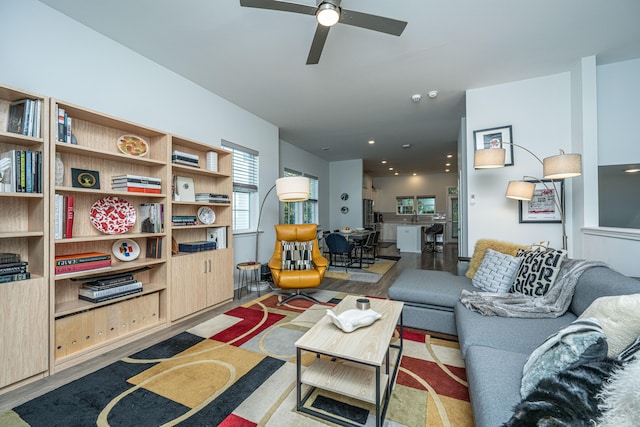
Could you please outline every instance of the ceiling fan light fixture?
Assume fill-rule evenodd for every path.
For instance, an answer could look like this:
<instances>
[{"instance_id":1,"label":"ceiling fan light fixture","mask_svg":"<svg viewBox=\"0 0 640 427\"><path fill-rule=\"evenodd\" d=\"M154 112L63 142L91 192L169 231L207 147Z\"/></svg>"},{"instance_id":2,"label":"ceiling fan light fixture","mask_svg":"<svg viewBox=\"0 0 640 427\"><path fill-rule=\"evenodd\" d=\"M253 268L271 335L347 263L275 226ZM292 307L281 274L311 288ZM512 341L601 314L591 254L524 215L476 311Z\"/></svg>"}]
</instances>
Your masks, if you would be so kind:
<instances>
[{"instance_id":1,"label":"ceiling fan light fixture","mask_svg":"<svg viewBox=\"0 0 640 427\"><path fill-rule=\"evenodd\" d=\"M316 18L319 24L325 26L330 27L334 25L339 22L340 16L340 11L338 7L333 4L327 2L323 2L318 8L316 14Z\"/></svg>"}]
</instances>

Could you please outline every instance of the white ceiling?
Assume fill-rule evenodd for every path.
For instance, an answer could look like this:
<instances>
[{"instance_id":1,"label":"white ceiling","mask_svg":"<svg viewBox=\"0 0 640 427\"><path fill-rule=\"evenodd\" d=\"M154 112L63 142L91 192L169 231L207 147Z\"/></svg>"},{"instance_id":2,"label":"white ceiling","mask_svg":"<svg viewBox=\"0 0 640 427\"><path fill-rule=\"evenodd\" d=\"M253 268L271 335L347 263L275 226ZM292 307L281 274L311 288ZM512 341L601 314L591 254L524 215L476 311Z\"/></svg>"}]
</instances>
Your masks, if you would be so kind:
<instances>
[{"instance_id":1,"label":"white ceiling","mask_svg":"<svg viewBox=\"0 0 640 427\"><path fill-rule=\"evenodd\" d=\"M408 25L400 37L340 24L331 29L318 65L304 65L316 27L315 17L292 13L241 7L238 0L39 0L61 12L279 127L281 139L329 161L363 158L365 171L376 177L391 174L381 162L384 158L403 175L444 172L445 154L455 153L460 120L465 111L464 90L572 70L583 57L596 55L598 65L640 57L640 0L621 0L342 0L343 8L408 21ZM425 95L430 90L439 90L439 97L431 100ZM421 103L412 103L411 94L423 94ZM300 4L315 5L315 0L297 0ZM372 147L366 142L372 138L377 142ZM454 156L451 173L457 171ZM410 149L400 148L404 144L412 144ZM489 127L506 123L487 123Z\"/></svg>"}]
</instances>

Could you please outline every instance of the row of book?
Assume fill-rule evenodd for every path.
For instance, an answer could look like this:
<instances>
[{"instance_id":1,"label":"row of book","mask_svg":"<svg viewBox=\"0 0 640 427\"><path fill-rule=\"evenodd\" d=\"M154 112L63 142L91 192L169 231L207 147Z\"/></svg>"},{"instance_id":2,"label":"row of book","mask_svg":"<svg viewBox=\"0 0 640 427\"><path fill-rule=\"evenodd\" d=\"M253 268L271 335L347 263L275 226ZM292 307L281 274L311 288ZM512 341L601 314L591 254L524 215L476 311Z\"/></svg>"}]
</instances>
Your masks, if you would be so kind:
<instances>
[{"instance_id":1,"label":"row of book","mask_svg":"<svg viewBox=\"0 0 640 427\"><path fill-rule=\"evenodd\" d=\"M28 261L21 261L20 255L15 253L0 253L0 283L4 283L29 279L31 274L27 271Z\"/></svg>"},{"instance_id":2,"label":"row of book","mask_svg":"<svg viewBox=\"0 0 640 427\"><path fill-rule=\"evenodd\" d=\"M172 163L194 167L199 167L199 156L177 150L172 151Z\"/></svg>"},{"instance_id":3,"label":"row of book","mask_svg":"<svg viewBox=\"0 0 640 427\"><path fill-rule=\"evenodd\" d=\"M230 200L229 195L225 194L207 193L195 193L195 202L221 203L230 204Z\"/></svg>"},{"instance_id":4,"label":"row of book","mask_svg":"<svg viewBox=\"0 0 640 427\"><path fill-rule=\"evenodd\" d=\"M146 193L153 193L157 194L161 193L161 178L125 174L127 175L116 175L111 177L111 185L113 190L118 191Z\"/></svg>"},{"instance_id":5,"label":"row of book","mask_svg":"<svg viewBox=\"0 0 640 427\"><path fill-rule=\"evenodd\" d=\"M68 195L54 194L54 239L56 240L68 238L73 238L73 231L75 206L75 199L73 195Z\"/></svg>"},{"instance_id":6,"label":"row of book","mask_svg":"<svg viewBox=\"0 0 640 427\"><path fill-rule=\"evenodd\" d=\"M42 165L42 151L34 151L13 149L0 154L0 192L41 193L43 188Z\"/></svg>"},{"instance_id":7,"label":"row of book","mask_svg":"<svg viewBox=\"0 0 640 427\"><path fill-rule=\"evenodd\" d=\"M179 243L178 248L180 252L194 253L197 252L208 251L217 249L217 245L215 241L197 241L195 242L191 242Z\"/></svg>"},{"instance_id":8,"label":"row of book","mask_svg":"<svg viewBox=\"0 0 640 427\"><path fill-rule=\"evenodd\" d=\"M198 225L199 223L196 216L194 215L173 215L172 218L172 225L175 226L181 226Z\"/></svg>"},{"instance_id":9,"label":"row of book","mask_svg":"<svg viewBox=\"0 0 640 427\"><path fill-rule=\"evenodd\" d=\"M101 302L143 291L142 283L134 278L133 274L129 273L124 273L118 275L101 278L94 278L86 279L79 291L79 298L88 301L95 303Z\"/></svg>"},{"instance_id":10,"label":"row of book","mask_svg":"<svg viewBox=\"0 0 640 427\"><path fill-rule=\"evenodd\" d=\"M57 111L57 119L56 140L60 142L74 143L75 145L76 141L72 137L72 118L68 116L67 112L62 108L56 105Z\"/></svg>"},{"instance_id":11,"label":"row of book","mask_svg":"<svg viewBox=\"0 0 640 427\"><path fill-rule=\"evenodd\" d=\"M89 252L85 253L55 256L55 263L54 274L61 274L107 268L111 267L111 255L103 252Z\"/></svg>"},{"instance_id":12,"label":"row of book","mask_svg":"<svg viewBox=\"0 0 640 427\"><path fill-rule=\"evenodd\" d=\"M40 138L41 119L42 109L42 101L39 99L23 99L10 103L7 127L7 132L15 133Z\"/></svg>"}]
</instances>

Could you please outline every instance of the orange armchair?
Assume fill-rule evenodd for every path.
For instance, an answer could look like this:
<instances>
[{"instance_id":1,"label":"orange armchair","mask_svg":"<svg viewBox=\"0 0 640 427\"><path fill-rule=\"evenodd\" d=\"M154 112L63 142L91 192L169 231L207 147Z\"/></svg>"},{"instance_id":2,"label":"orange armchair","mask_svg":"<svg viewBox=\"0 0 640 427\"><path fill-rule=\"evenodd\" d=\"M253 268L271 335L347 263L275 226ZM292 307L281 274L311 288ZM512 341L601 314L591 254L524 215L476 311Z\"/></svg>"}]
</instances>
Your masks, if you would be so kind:
<instances>
[{"instance_id":1,"label":"orange armchair","mask_svg":"<svg viewBox=\"0 0 640 427\"><path fill-rule=\"evenodd\" d=\"M284 304L295 298L302 298L319 304L320 302L301 290L318 287L322 281L329 262L321 253L318 247L317 234L317 226L313 224L275 224L276 240L273 255L268 264L275 285L284 290L294 291L277 305Z\"/></svg>"}]
</instances>

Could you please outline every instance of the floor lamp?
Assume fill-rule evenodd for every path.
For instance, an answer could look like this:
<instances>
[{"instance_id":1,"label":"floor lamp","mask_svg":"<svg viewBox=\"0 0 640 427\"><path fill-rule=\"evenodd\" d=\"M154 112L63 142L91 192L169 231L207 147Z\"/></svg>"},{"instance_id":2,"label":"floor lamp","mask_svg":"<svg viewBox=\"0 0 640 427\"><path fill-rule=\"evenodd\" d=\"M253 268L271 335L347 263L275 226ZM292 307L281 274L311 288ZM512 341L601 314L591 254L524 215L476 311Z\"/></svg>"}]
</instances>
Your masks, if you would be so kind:
<instances>
[{"instance_id":1,"label":"floor lamp","mask_svg":"<svg viewBox=\"0 0 640 427\"><path fill-rule=\"evenodd\" d=\"M256 228L255 257L255 262L259 262L259 228L264 205L270 193L275 189L280 202L294 202L305 201L309 199L310 186L310 182L308 178L300 176L290 176L276 179L275 183L269 190L263 199L260 206L258 220Z\"/></svg>"},{"instance_id":2,"label":"floor lamp","mask_svg":"<svg viewBox=\"0 0 640 427\"><path fill-rule=\"evenodd\" d=\"M559 155L551 156L542 160L531 151L520 145L508 142L502 142L503 145L511 145L522 149L532 155L543 167L543 177L550 180L554 190L554 202L558 209L561 216L563 249L567 249L567 239L565 223L565 212L558 194L554 180L575 177L582 174L582 167L581 154L567 154L561 149ZM474 169L480 169L499 168L504 167L505 161L506 149L502 148L489 148L475 151L474 164ZM518 200L526 200L530 201L532 199L535 187L535 183L524 181L510 181L507 188L506 197ZM546 184L538 178L532 177L528 177L540 182L547 188Z\"/></svg>"}]
</instances>

